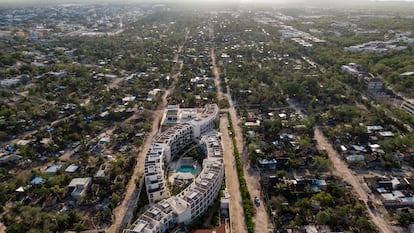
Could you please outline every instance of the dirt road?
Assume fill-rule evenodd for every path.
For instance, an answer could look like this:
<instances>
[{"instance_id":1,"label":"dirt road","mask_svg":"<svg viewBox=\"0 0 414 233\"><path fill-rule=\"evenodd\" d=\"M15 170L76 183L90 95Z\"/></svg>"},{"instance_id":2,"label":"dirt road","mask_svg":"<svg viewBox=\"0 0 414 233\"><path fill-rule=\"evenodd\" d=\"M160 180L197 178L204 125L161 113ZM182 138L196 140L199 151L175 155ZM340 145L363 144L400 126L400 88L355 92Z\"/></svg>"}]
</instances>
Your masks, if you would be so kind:
<instances>
[{"instance_id":1,"label":"dirt road","mask_svg":"<svg viewBox=\"0 0 414 233\"><path fill-rule=\"evenodd\" d=\"M243 233L247 233L247 227L244 220L244 212L242 204L242 200L240 190L240 186L237 177L238 176L237 171L235 167L235 159L233 154L233 150L234 150L232 141L229 135L229 132L227 127L229 123L227 116L223 116L220 120L220 129L223 147L224 155L224 160L226 179L225 181L227 190L230 195L230 224L232 232Z\"/></svg>"},{"instance_id":2,"label":"dirt road","mask_svg":"<svg viewBox=\"0 0 414 233\"><path fill-rule=\"evenodd\" d=\"M152 142L152 138L157 134L158 128L158 123L160 120L162 115L159 111L155 111L153 117L154 115L152 130L146 138L142 149L137 158L137 162L135 166L134 171L128 183L124 198L121 204L114 209L113 213L114 217L114 221L110 228L106 231L109 233L116 233L120 231L121 224L123 221L125 215L132 203L137 201L135 195L133 195L136 189L136 185L135 181L138 180L142 181L143 171L144 167L143 167L147 151L148 151L150 147Z\"/></svg>"},{"instance_id":3,"label":"dirt road","mask_svg":"<svg viewBox=\"0 0 414 233\"><path fill-rule=\"evenodd\" d=\"M182 61L179 66L178 71L172 77L174 81L170 88L165 91L162 97L162 102L157 106L157 110L153 111L153 122L151 131L146 137L143 146L138 155L136 164L131 178L128 183L124 198L121 204L114 209L113 214L115 219L112 225L107 231L109 233L115 233L120 232L121 228L125 222L125 217L130 217L138 197L136 190L137 189L135 180L143 181L144 169L144 164L147 152L151 146L153 138L156 136L159 130L159 124L163 115L163 111L167 105L167 98L170 93L172 93L176 85L178 78L181 74L181 71L183 67ZM183 46L180 46L177 53L181 53ZM136 151L139 151L138 148L135 148Z\"/></svg>"},{"instance_id":4,"label":"dirt road","mask_svg":"<svg viewBox=\"0 0 414 233\"><path fill-rule=\"evenodd\" d=\"M228 109L224 109L225 111L227 110L231 116L233 123L235 131L235 135L237 147L241 156L242 161L244 165L244 175L246 182L248 190L252 199L255 197L259 198L262 204L256 207L255 212L253 219L254 225L254 232L266 233L267 232L272 231L273 227L269 220L269 216L265 207L264 202L261 196L260 175L257 170L250 166L250 163L246 154L244 150L244 144L242 131L239 125L239 120L230 95L222 92L221 88L219 71L216 62L215 50L213 46L210 53L212 62L213 70L215 77L214 83L218 89L218 98L220 99L224 97L224 96L228 98L230 106ZM232 207L236 210L242 208L243 203L241 201L235 203L241 207ZM231 176L232 178L231 182L235 184L235 176ZM233 218L232 222L232 226L237 223ZM228 93L230 93L230 89L231 88L227 87ZM228 133L222 137L228 137ZM227 176L226 175L226 179L229 179ZM239 231L232 231L235 232L241 232ZM239 228L242 226L236 226ZM239 193L240 191L238 186ZM228 181L226 180L226 184Z\"/></svg>"},{"instance_id":5,"label":"dirt road","mask_svg":"<svg viewBox=\"0 0 414 233\"><path fill-rule=\"evenodd\" d=\"M348 167L344 161L340 159L340 156L327 139L322 133L320 128L316 126L314 133L315 140L317 141L317 148L321 150L324 149L327 151L329 158L333 165L334 169L334 173L352 186L356 193L358 197L366 203L368 199L367 188L363 180L359 179ZM375 214L372 209L368 208L369 215L374 224L376 225L380 232L386 233L397 232L401 232L401 228L391 226L387 218L388 217L378 213L375 209Z\"/></svg>"},{"instance_id":6,"label":"dirt road","mask_svg":"<svg viewBox=\"0 0 414 233\"><path fill-rule=\"evenodd\" d=\"M231 115L235 131L236 143L239 150L244 168L244 175L246 182L248 190L253 201L253 197L258 197L261 202L261 206L255 207L255 214L253 218L254 226L254 232L266 233L267 232L273 232L273 227L269 220L269 219L263 198L261 197L261 193L260 176L258 171L254 168L250 166L250 162L246 153L245 150L242 131L239 125L240 122L237 116L236 111L232 103L230 109L229 107L229 112Z\"/></svg>"},{"instance_id":7,"label":"dirt road","mask_svg":"<svg viewBox=\"0 0 414 233\"><path fill-rule=\"evenodd\" d=\"M347 165L344 161L340 159L340 156L329 141L324 135L319 127L315 127L314 133L314 137L317 143L317 149L322 150L326 150L329 158L333 166L333 170L335 175L340 177L346 182L352 186L355 191L358 198L362 200L366 203L368 200L368 193L367 195L369 189L363 180L359 178L349 169ZM391 226L386 216L382 214L379 214L380 212L385 213L385 210L379 212L374 209L375 213L369 208L367 208L370 218L377 227L380 232L386 233L397 232L401 232L401 228ZM287 101L291 108L292 108L303 117L305 117L300 108L291 100L287 98Z\"/></svg>"}]
</instances>

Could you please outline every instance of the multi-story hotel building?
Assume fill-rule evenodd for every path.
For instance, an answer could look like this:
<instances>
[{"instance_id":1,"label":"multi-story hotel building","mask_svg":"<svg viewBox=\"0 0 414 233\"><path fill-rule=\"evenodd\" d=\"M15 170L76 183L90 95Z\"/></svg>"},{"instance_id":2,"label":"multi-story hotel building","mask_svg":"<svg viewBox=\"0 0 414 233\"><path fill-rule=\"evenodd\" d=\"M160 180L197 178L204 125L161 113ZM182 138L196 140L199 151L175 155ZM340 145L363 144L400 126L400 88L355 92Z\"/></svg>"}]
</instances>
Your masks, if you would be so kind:
<instances>
[{"instance_id":1,"label":"multi-story hotel building","mask_svg":"<svg viewBox=\"0 0 414 233\"><path fill-rule=\"evenodd\" d=\"M145 162L145 174L146 188L151 207L142 214L132 225L129 229L125 229L123 233L163 233L167 232L174 226L180 223L188 223L203 214L214 201L220 190L224 174L223 155L221 141L216 132L206 135L216 127L214 122L218 115L218 109L217 105L207 105L205 111L200 117L188 122L179 124L165 131L155 139L153 144L147 154ZM170 197L166 183L166 170L172 157L197 138L199 139L207 158L203 160L201 173L196 177L192 183L176 196Z\"/></svg>"},{"instance_id":2,"label":"multi-story hotel building","mask_svg":"<svg viewBox=\"0 0 414 233\"><path fill-rule=\"evenodd\" d=\"M145 179L146 189L149 201L152 203L155 201L163 199L169 197L169 193L165 181L165 174L164 174L166 162L168 161L169 154L167 152L170 150L166 149L169 145L161 144L153 144L149 150L145 162L145 169L144 171L145 175Z\"/></svg>"},{"instance_id":3,"label":"multi-story hotel building","mask_svg":"<svg viewBox=\"0 0 414 233\"><path fill-rule=\"evenodd\" d=\"M133 233L137 232L144 233L156 233L167 232L169 229L177 224L177 215L174 209L167 200L163 200L156 204L154 204L142 214L140 216L133 224L129 229L125 229L123 233Z\"/></svg>"},{"instance_id":4,"label":"multi-story hotel building","mask_svg":"<svg viewBox=\"0 0 414 233\"><path fill-rule=\"evenodd\" d=\"M206 106L205 112L199 117L189 122L192 126L193 132L193 137L195 138L199 138L207 132L215 128L215 120L217 119L218 113L218 106L214 104L211 104Z\"/></svg>"}]
</instances>

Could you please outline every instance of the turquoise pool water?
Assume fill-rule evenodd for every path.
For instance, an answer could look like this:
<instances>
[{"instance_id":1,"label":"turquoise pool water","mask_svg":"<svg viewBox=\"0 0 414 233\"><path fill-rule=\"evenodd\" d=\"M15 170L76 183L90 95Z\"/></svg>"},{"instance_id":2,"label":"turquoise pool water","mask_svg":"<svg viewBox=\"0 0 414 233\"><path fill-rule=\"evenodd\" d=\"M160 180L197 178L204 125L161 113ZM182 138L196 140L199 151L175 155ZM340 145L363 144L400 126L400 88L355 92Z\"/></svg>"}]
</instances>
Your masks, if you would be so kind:
<instances>
[{"instance_id":1,"label":"turquoise pool water","mask_svg":"<svg viewBox=\"0 0 414 233\"><path fill-rule=\"evenodd\" d=\"M191 174L195 175L195 167L191 165L183 165L179 167L176 171L177 172L187 173L191 173Z\"/></svg>"}]
</instances>

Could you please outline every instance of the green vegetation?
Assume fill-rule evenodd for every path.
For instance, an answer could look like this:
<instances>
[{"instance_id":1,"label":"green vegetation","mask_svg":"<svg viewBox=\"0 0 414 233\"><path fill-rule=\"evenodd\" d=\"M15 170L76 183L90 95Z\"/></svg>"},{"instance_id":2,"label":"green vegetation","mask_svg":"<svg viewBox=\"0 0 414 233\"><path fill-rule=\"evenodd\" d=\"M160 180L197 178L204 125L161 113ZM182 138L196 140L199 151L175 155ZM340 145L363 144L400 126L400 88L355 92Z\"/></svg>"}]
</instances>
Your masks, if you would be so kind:
<instances>
[{"instance_id":1,"label":"green vegetation","mask_svg":"<svg viewBox=\"0 0 414 233\"><path fill-rule=\"evenodd\" d=\"M217 196L217 197L212 205L207 209L205 213L193 221L189 224L184 227L189 230L194 230L202 228L213 229L220 224L219 220L220 206L220 196Z\"/></svg>"},{"instance_id":2,"label":"green vegetation","mask_svg":"<svg viewBox=\"0 0 414 233\"><path fill-rule=\"evenodd\" d=\"M254 224L252 220L253 214L253 206L252 204L250 195L247 188L246 181L244 177L243 166L237 146L236 142L234 126L231 118L230 114L228 114L228 118L230 126L230 132L232 132L232 140L234 148L234 154L236 163L236 167L238 175L239 184L240 186L240 190L242 198L246 224L247 225L247 229L249 233L253 233L254 231Z\"/></svg>"},{"instance_id":3,"label":"green vegetation","mask_svg":"<svg viewBox=\"0 0 414 233\"><path fill-rule=\"evenodd\" d=\"M145 187L145 179L143 179L143 184L140 186L142 187L141 189L139 199L138 197L138 202L135 208L134 207L133 215L132 219L137 219L139 215L145 206L149 204L149 202L147 194Z\"/></svg>"},{"instance_id":4,"label":"green vegetation","mask_svg":"<svg viewBox=\"0 0 414 233\"><path fill-rule=\"evenodd\" d=\"M82 226L80 217L72 210L66 213L55 213L57 212L47 213L43 212L40 207L34 207L19 205L11 210L11 214L4 217L4 223L8 225L6 232L9 233L37 232L52 232L61 231L69 229L73 229L76 231L81 226ZM18 216L22 219L18 220L11 216Z\"/></svg>"},{"instance_id":5,"label":"green vegetation","mask_svg":"<svg viewBox=\"0 0 414 233\"><path fill-rule=\"evenodd\" d=\"M270 207L277 212L276 224L277 228L298 228L307 224L329 225L335 231L375 232L365 212L365 206L358 202L336 177L330 177L331 165L325 152L316 150L313 138L314 126L320 127L338 151L343 147L362 146L369 149L357 169L381 168L390 171L414 166L414 117L400 109L402 97L414 98L414 76L408 73L414 71L414 44L410 40L414 23L410 9L385 8L355 9L298 9L254 8L247 10L211 12L204 9L181 10L175 6L131 5L120 6L64 6L16 9L0 8L1 25L0 32L0 130L1 153L0 180L0 207L7 232L58 232L68 230L78 231L111 225L111 212L121 201L147 133L151 130L152 116L167 89L174 85L174 91L168 95L168 104L178 104L182 108L203 106L207 103L218 103L221 109L230 107L228 99L218 99L211 66L210 51L214 45L221 74L221 87L225 93L229 92L242 122L251 124L242 127L249 159L255 167L260 159L277 160L276 168L261 167L274 181L262 180ZM229 115L230 128L248 233L254 232L254 210L243 173L243 165L235 140L234 126ZM71 196L68 186L72 178L92 177L92 184L78 201ZM378 46L384 50L391 43L393 48L376 52L350 52L344 48L368 42L389 41ZM349 63L359 63L360 75L349 75L341 72L341 66ZM285 33L291 27L301 33L296 35L313 45L304 47ZM367 90L371 76L379 79L385 87L376 93ZM368 125L380 125L395 136L385 136L367 131ZM414 221L412 214L402 211L396 218L404 227ZM298 174L303 175L303 187L294 186L287 181ZM147 204L146 192L142 192L134 216ZM188 154L201 163L204 157L198 148ZM313 182L322 179L327 180L327 188L315 189ZM303 118L292 109L294 103L307 117ZM51 165L62 166L55 172L44 172ZM75 172L63 171L70 165L78 166ZM382 150L372 151L368 147L375 144ZM172 187L172 194L179 193L182 188ZM42 182L31 184L35 177Z\"/></svg>"},{"instance_id":6,"label":"green vegetation","mask_svg":"<svg viewBox=\"0 0 414 233\"><path fill-rule=\"evenodd\" d=\"M185 29L183 22L169 23L176 18L175 14L160 14L154 11L157 20L146 17L134 17L124 21L125 29L109 36L69 36L66 26L75 22L79 24L74 31L81 27L88 31L92 26L83 16L77 17L78 11L86 13L87 9L93 9L96 14L94 22L103 17L116 21L110 31L116 28L120 18L115 20L114 14L125 18L131 10L124 7L107 9L86 5L75 10L71 7L67 8L68 12L58 17L63 26L49 25L54 16L46 19L41 15L49 15L51 8L29 9L40 13L32 21L53 29L40 35L38 39L30 39L26 21L3 29L13 31L10 36L0 37L0 68L1 81L17 77L21 82L7 87L2 85L0 92L0 139L3 144L0 152L17 156L6 162L1 161L0 180L3 191L0 195L0 208L6 212L2 220L10 232L51 232L69 230L79 231L87 229L104 228L112 223L111 212L122 200L146 134L151 130L152 112L160 101L162 92L173 83L169 78L178 66L173 60L178 46L182 43ZM72 197L68 186L72 178L92 177L92 181L84 195L78 200ZM64 216L70 211L76 213L79 219L62 225L56 215ZM43 220L34 219L27 212L32 212L31 205ZM56 172L48 173L44 170L52 165L59 166ZM78 166L73 173L64 171L71 165ZM42 181L38 184L30 184L34 178ZM159 31L152 30L156 25L160 26ZM160 37L161 33L166 33L170 36ZM107 25L99 24L100 30ZM132 11L140 9L133 5ZM54 221L49 221L49 215L53 217Z\"/></svg>"}]
</instances>

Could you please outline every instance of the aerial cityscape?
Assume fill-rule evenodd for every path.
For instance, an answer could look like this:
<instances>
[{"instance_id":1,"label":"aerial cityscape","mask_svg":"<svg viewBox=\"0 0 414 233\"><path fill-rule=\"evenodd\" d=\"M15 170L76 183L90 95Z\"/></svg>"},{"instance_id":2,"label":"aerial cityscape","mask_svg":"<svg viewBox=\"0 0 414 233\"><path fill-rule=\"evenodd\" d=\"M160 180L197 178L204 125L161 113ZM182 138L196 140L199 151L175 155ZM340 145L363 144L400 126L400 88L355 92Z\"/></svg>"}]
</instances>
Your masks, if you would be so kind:
<instances>
[{"instance_id":1,"label":"aerial cityscape","mask_svg":"<svg viewBox=\"0 0 414 233\"><path fill-rule=\"evenodd\" d=\"M0 2L0 233L52 232L119 233L318 233L344 232L408 233L414 230L414 1L403 1L263 0L199 1L173 0L157 1L5 0Z\"/></svg>"}]
</instances>

